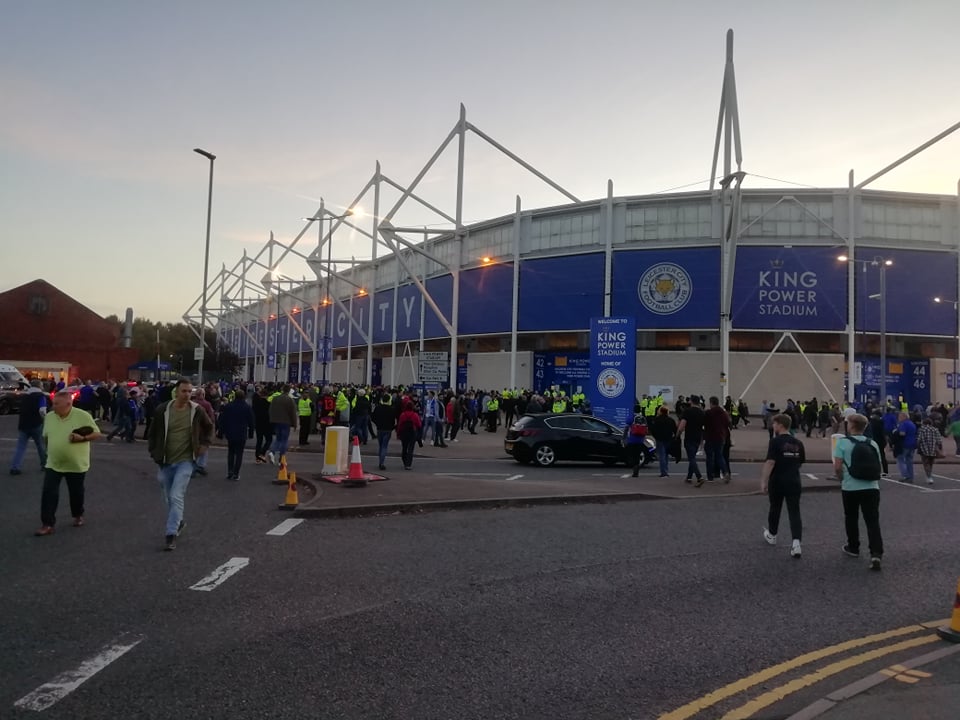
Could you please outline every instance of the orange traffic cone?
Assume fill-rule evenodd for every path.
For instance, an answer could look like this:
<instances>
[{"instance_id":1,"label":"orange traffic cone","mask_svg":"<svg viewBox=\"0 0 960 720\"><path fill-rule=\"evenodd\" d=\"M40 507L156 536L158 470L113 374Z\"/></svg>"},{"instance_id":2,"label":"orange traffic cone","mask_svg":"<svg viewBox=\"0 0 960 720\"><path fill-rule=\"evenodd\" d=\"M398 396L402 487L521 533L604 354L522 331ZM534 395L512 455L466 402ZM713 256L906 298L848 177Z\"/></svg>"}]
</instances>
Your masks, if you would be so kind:
<instances>
[{"instance_id":1,"label":"orange traffic cone","mask_svg":"<svg viewBox=\"0 0 960 720\"><path fill-rule=\"evenodd\" d=\"M353 437L353 446L351 460L345 484L360 485L366 485L367 481L363 472L360 452L359 439L355 434Z\"/></svg>"},{"instance_id":2,"label":"orange traffic cone","mask_svg":"<svg viewBox=\"0 0 960 720\"><path fill-rule=\"evenodd\" d=\"M960 643L960 581L958 581L958 585L949 626L940 627L937 631L938 635L943 639L955 643Z\"/></svg>"},{"instance_id":3,"label":"orange traffic cone","mask_svg":"<svg viewBox=\"0 0 960 720\"><path fill-rule=\"evenodd\" d=\"M287 484L288 480L288 467L286 462L285 455L281 455L279 461L279 467L277 476L273 483L278 485L283 484Z\"/></svg>"},{"instance_id":4,"label":"orange traffic cone","mask_svg":"<svg viewBox=\"0 0 960 720\"><path fill-rule=\"evenodd\" d=\"M284 504L278 505L279 509L288 510L292 510L296 509L299 503L298 494L296 486L296 476L295 472L290 472L286 495Z\"/></svg>"}]
</instances>

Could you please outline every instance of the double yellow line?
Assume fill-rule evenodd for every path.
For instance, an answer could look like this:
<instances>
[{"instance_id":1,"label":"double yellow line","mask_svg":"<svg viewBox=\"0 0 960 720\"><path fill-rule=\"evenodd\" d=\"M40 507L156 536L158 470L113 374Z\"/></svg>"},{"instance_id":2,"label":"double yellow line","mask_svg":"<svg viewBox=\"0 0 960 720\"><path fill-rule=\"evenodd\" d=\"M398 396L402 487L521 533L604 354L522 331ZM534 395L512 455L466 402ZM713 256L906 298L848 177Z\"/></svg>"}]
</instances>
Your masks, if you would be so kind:
<instances>
[{"instance_id":1,"label":"double yellow line","mask_svg":"<svg viewBox=\"0 0 960 720\"><path fill-rule=\"evenodd\" d=\"M946 621L937 621L908 626L851 640L810 652L738 680L659 717L659 720L686 720L723 701L798 668L841 653L888 640L914 634L937 627ZM893 653L935 642L939 639L931 633L874 649L830 664L764 693L724 715L721 720L746 720L761 710L782 700L789 695L838 673Z\"/></svg>"}]
</instances>

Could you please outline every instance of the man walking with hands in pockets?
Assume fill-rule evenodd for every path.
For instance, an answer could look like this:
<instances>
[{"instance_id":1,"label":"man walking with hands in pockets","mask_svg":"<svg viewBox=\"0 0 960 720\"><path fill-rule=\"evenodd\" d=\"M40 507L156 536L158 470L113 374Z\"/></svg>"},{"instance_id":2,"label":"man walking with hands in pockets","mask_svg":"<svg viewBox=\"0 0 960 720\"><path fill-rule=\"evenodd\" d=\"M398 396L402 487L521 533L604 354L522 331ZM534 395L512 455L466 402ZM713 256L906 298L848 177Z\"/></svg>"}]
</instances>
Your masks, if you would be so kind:
<instances>
[{"instance_id":1,"label":"man walking with hands in pockets","mask_svg":"<svg viewBox=\"0 0 960 720\"><path fill-rule=\"evenodd\" d=\"M172 551L176 546L176 538L185 526L183 519L185 494L193 472L195 459L207 451L212 439L213 425L205 411L196 403L191 401L192 385L189 379L179 379L174 388L174 399L157 407L149 438L148 446L151 458L160 466L157 475L167 512L165 531L165 550Z\"/></svg>"}]
</instances>

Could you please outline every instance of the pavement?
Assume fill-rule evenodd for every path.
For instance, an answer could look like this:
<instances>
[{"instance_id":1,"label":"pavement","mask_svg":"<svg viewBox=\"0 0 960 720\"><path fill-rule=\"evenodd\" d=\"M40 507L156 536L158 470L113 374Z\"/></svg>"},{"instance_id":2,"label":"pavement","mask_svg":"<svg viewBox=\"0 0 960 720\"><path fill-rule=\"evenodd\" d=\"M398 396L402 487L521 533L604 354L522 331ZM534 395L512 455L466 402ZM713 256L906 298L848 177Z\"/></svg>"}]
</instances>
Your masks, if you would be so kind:
<instances>
[{"instance_id":1,"label":"pavement","mask_svg":"<svg viewBox=\"0 0 960 720\"><path fill-rule=\"evenodd\" d=\"M865 677L824 697L790 716L785 720L880 720L888 718L921 718L925 720L955 720L960 714L960 644L944 644L929 652L895 664Z\"/></svg>"}]
</instances>

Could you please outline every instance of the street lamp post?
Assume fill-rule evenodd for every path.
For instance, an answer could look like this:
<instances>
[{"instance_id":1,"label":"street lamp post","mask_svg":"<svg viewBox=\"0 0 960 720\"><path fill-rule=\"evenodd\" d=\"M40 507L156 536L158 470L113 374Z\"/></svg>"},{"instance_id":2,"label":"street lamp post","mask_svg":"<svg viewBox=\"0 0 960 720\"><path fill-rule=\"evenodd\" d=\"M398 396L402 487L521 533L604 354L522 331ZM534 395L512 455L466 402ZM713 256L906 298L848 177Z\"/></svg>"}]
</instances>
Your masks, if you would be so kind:
<instances>
[{"instance_id":1,"label":"street lamp post","mask_svg":"<svg viewBox=\"0 0 960 720\"><path fill-rule=\"evenodd\" d=\"M958 370L958 359L960 359L960 331L958 331L957 339L957 343L953 360L953 375L952 379L953 393L953 405L956 406L958 397ZM940 297L936 297L932 300L937 303L952 303L956 317L958 326L960 326L960 303L957 299L951 300L946 300Z\"/></svg>"},{"instance_id":2,"label":"street lamp post","mask_svg":"<svg viewBox=\"0 0 960 720\"><path fill-rule=\"evenodd\" d=\"M325 328L323 340L322 365L322 385L326 385L328 381L328 364L332 359L332 325L333 319L332 280L332 237L334 220L341 220L354 214L353 208L349 208L344 215L336 216L329 216L330 228L327 245L327 272L326 293L327 317L324 324ZM307 222L318 222L318 246L322 246L323 238L323 225L324 215L301 218ZM319 325L319 316L316 321Z\"/></svg>"},{"instance_id":3,"label":"street lamp post","mask_svg":"<svg viewBox=\"0 0 960 720\"><path fill-rule=\"evenodd\" d=\"M205 350L205 334L207 310L207 291L209 259L213 180L215 155L200 148L194 148L195 152L207 158L210 163L208 193L208 200L204 262L201 310L200 353L198 369L198 383L203 386L203 362Z\"/></svg>"},{"instance_id":4,"label":"street lamp post","mask_svg":"<svg viewBox=\"0 0 960 720\"><path fill-rule=\"evenodd\" d=\"M860 260L840 254L837 259L842 262L862 264L865 274L867 266L878 267L879 271L880 289L878 295L871 295L870 299L880 299L880 401L886 408L887 398L886 327L886 283L885 279L886 269L893 264L892 260L875 255L871 260ZM852 388L853 382L853 368L854 364L852 357L848 374L848 381ZM864 325L866 317L864 313ZM866 336L866 326L864 331Z\"/></svg>"}]
</instances>

